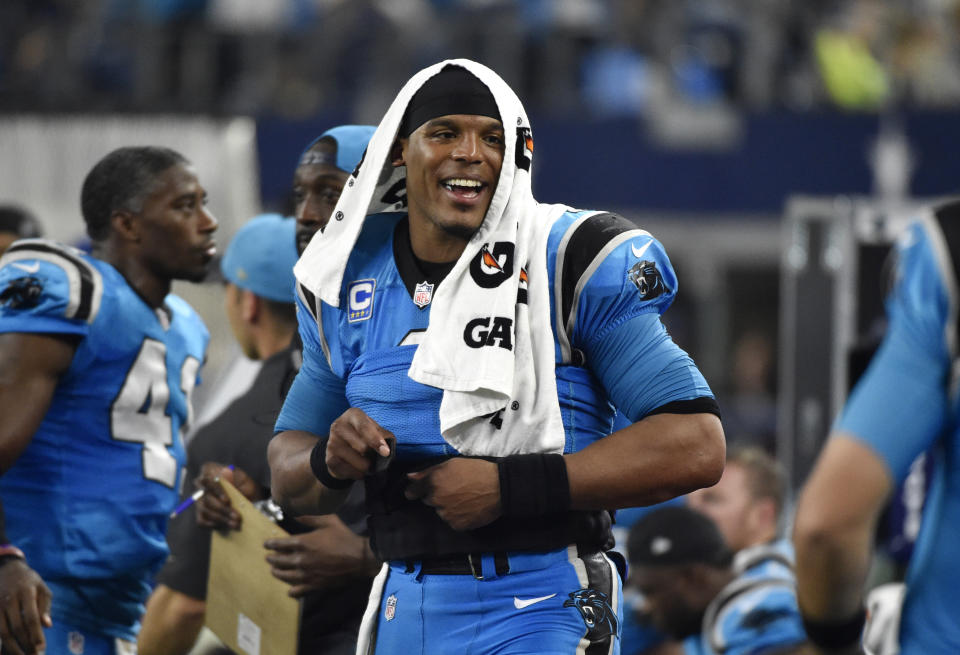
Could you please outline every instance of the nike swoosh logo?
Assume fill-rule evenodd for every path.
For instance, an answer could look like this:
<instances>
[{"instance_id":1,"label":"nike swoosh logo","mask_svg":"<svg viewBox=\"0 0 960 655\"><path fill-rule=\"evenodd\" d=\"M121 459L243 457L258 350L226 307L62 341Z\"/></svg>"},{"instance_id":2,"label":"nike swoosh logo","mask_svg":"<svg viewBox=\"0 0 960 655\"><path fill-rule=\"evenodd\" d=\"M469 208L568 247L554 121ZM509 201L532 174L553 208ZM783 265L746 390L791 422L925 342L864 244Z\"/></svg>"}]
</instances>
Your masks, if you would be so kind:
<instances>
[{"instance_id":1,"label":"nike swoosh logo","mask_svg":"<svg viewBox=\"0 0 960 655\"><path fill-rule=\"evenodd\" d=\"M15 262L13 262L12 265L28 273L35 273L39 271L40 266L39 261L36 261L31 265Z\"/></svg>"},{"instance_id":2,"label":"nike swoosh logo","mask_svg":"<svg viewBox=\"0 0 960 655\"><path fill-rule=\"evenodd\" d=\"M547 600L556 596L558 594L554 593L546 596L522 600L517 597L514 597L514 605L516 609L523 609L531 605Z\"/></svg>"},{"instance_id":3,"label":"nike swoosh logo","mask_svg":"<svg viewBox=\"0 0 960 655\"><path fill-rule=\"evenodd\" d=\"M640 258L645 252L652 243L652 239L645 243L639 250L636 246L631 243L631 249L633 254L636 258Z\"/></svg>"}]
</instances>

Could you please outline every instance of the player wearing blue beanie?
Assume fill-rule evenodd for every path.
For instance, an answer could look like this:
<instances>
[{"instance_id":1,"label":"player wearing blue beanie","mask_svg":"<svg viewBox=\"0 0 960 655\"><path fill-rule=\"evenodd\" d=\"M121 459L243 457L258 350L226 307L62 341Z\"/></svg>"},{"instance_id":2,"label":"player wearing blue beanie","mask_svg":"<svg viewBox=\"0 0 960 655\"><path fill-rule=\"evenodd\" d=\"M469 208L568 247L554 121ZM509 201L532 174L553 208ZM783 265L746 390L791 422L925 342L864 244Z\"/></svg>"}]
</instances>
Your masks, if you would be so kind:
<instances>
[{"instance_id":1,"label":"player wearing blue beanie","mask_svg":"<svg viewBox=\"0 0 960 655\"><path fill-rule=\"evenodd\" d=\"M308 145L301 155L294 175L293 190L297 223L296 236L297 251L302 253L315 233L326 225L343 188L352 172L359 164L376 127L361 125L344 125L329 129Z\"/></svg>"}]
</instances>

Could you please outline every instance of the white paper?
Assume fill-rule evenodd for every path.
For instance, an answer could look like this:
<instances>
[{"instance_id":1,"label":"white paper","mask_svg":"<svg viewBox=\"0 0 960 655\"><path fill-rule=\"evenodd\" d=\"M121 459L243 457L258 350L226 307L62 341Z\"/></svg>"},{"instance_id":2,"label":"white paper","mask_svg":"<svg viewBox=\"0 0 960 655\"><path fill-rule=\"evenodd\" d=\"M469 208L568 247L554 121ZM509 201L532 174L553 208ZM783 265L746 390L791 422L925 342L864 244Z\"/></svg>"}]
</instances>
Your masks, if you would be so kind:
<instances>
[{"instance_id":1,"label":"white paper","mask_svg":"<svg viewBox=\"0 0 960 655\"><path fill-rule=\"evenodd\" d=\"M260 655L261 630L259 626L248 617L243 614L238 612L237 633L237 642L240 649L249 655Z\"/></svg>"}]
</instances>

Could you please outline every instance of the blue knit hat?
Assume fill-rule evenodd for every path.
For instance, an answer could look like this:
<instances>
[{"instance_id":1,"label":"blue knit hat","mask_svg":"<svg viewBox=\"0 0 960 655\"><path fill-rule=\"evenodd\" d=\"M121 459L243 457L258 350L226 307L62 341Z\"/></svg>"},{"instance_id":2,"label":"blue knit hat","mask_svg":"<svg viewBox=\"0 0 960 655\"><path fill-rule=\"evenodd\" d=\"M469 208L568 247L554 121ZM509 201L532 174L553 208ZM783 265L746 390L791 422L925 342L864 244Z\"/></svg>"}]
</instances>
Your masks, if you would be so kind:
<instances>
[{"instance_id":1,"label":"blue knit hat","mask_svg":"<svg viewBox=\"0 0 960 655\"><path fill-rule=\"evenodd\" d=\"M295 242L295 220L276 214L263 214L255 217L241 227L230 242L220 263L221 271L227 280L240 288L248 290L261 297L280 302L294 303L295 280L292 269L298 258Z\"/></svg>"},{"instance_id":2,"label":"blue knit hat","mask_svg":"<svg viewBox=\"0 0 960 655\"><path fill-rule=\"evenodd\" d=\"M351 174L359 162L376 128L368 125L342 125L327 130L319 137L313 140L303 151L298 161L298 165L318 163L330 163L346 173ZM333 159L326 161L320 160L312 153L308 155L312 147L319 141L326 137L332 138L336 144L336 152Z\"/></svg>"}]
</instances>

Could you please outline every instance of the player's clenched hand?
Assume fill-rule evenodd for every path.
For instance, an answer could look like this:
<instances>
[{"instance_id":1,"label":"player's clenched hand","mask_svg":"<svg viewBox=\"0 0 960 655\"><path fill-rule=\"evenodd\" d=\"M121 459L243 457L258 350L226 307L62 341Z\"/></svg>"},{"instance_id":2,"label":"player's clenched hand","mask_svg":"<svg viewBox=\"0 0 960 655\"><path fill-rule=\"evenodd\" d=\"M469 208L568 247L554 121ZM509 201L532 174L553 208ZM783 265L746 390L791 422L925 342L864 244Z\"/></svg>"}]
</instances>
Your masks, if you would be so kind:
<instances>
[{"instance_id":1,"label":"player's clenched hand","mask_svg":"<svg viewBox=\"0 0 960 655\"><path fill-rule=\"evenodd\" d=\"M390 455L390 442L396 441L394 435L382 427L360 409L351 408L346 411L331 424L325 457L328 472L335 478L360 480L373 468L376 456L386 457Z\"/></svg>"},{"instance_id":2,"label":"player's clenched hand","mask_svg":"<svg viewBox=\"0 0 960 655\"><path fill-rule=\"evenodd\" d=\"M45 641L42 627L52 627L50 609L52 594L39 575L28 566L24 560L17 558L10 558L0 562L0 640L5 654L16 655L31 655L45 651Z\"/></svg>"},{"instance_id":3,"label":"player's clenched hand","mask_svg":"<svg viewBox=\"0 0 960 655\"><path fill-rule=\"evenodd\" d=\"M409 481L405 494L408 499L418 499L435 509L440 517L456 530L474 529L490 523L501 515L499 476L497 464L485 460L462 457L456 457L424 470L406 474Z\"/></svg>"},{"instance_id":4,"label":"player's clenched hand","mask_svg":"<svg viewBox=\"0 0 960 655\"><path fill-rule=\"evenodd\" d=\"M340 586L363 576L371 577L380 568L369 548L368 540L354 533L336 515L327 515L310 521L317 528L310 532L283 538L268 539L263 546L272 552L266 558L275 577L291 585L289 596L300 597L311 591Z\"/></svg>"},{"instance_id":5,"label":"player's clenched hand","mask_svg":"<svg viewBox=\"0 0 960 655\"><path fill-rule=\"evenodd\" d=\"M244 471L213 462L205 462L202 466L200 474L193 483L205 492L196 503L196 522L203 527L219 529L240 529L241 517L231 506L230 500L219 481L221 479L229 481L246 497L252 501L259 500L261 495L259 487Z\"/></svg>"}]
</instances>

